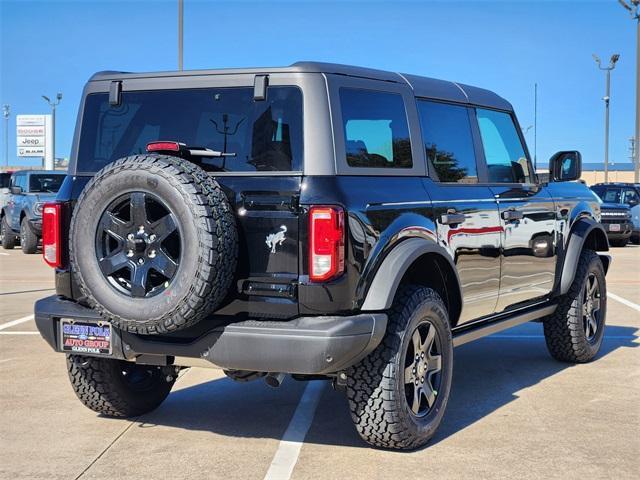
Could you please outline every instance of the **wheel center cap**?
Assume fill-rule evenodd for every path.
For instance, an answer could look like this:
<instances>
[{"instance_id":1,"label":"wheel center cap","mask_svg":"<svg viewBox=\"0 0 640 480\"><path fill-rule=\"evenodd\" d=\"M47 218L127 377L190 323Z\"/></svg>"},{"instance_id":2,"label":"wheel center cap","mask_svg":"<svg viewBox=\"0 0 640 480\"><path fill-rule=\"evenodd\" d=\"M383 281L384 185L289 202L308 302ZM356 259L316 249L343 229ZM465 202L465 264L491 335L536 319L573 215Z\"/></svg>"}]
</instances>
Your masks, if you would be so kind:
<instances>
[{"instance_id":1,"label":"wheel center cap","mask_svg":"<svg viewBox=\"0 0 640 480\"><path fill-rule=\"evenodd\" d=\"M144 239L142 238L134 238L130 243L130 248L137 253L143 253L146 249L146 243Z\"/></svg>"}]
</instances>

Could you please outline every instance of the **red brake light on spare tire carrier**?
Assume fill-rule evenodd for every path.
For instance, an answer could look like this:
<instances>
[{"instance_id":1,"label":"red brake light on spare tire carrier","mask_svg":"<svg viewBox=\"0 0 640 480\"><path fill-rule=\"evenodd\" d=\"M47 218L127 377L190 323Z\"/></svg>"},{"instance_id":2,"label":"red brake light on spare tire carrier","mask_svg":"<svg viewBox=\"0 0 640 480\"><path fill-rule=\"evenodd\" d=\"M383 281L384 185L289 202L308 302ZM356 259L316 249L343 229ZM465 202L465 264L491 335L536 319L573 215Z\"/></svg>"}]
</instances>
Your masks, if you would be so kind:
<instances>
[{"instance_id":1,"label":"red brake light on spare tire carrier","mask_svg":"<svg viewBox=\"0 0 640 480\"><path fill-rule=\"evenodd\" d=\"M330 206L312 206L309 211L309 277L311 281L318 282L328 281L344 273L345 243L344 212L342 208Z\"/></svg>"},{"instance_id":2,"label":"red brake light on spare tire carrier","mask_svg":"<svg viewBox=\"0 0 640 480\"><path fill-rule=\"evenodd\" d=\"M42 221L42 233L43 255L45 262L53 268L57 268L62 266L62 248L61 241L62 237L61 233L62 211L63 204L59 203L47 203L43 206Z\"/></svg>"}]
</instances>

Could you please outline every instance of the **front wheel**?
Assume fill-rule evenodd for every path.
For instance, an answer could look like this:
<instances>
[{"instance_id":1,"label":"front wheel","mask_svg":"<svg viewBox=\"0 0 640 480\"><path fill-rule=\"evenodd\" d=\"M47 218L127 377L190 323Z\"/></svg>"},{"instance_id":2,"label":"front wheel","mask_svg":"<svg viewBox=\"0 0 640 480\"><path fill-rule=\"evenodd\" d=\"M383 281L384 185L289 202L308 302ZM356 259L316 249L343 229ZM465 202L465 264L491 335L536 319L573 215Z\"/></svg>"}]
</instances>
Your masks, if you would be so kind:
<instances>
[{"instance_id":1,"label":"front wheel","mask_svg":"<svg viewBox=\"0 0 640 480\"><path fill-rule=\"evenodd\" d=\"M127 418L150 412L159 406L169 394L177 376L176 370L172 367L164 367L141 365L130 362L112 359L74 355L67 355L67 365L69 377L73 388L77 396L84 405L94 411L109 417Z\"/></svg>"},{"instance_id":2,"label":"front wheel","mask_svg":"<svg viewBox=\"0 0 640 480\"><path fill-rule=\"evenodd\" d=\"M593 359L599 351L603 338L605 328L607 299L605 274L602 262L596 252L589 250L583 250L580 256L574 280L569 290L560 300L556 311L551 315L545 318L543 323L546 343L549 351L554 358L560 361L575 363L584 363Z\"/></svg>"},{"instance_id":3,"label":"front wheel","mask_svg":"<svg viewBox=\"0 0 640 480\"><path fill-rule=\"evenodd\" d=\"M35 254L37 250L39 238L32 229L27 218L25 216L21 222L20 238L21 242L21 246L23 253L28 254Z\"/></svg>"},{"instance_id":4,"label":"front wheel","mask_svg":"<svg viewBox=\"0 0 640 480\"><path fill-rule=\"evenodd\" d=\"M407 285L400 288L390 312L386 335L380 345L367 357L347 372L347 393L352 418L359 434L368 443L377 447L399 449L413 449L424 445L435 433L442 420L448 399L452 379L453 353L452 339L447 310L442 300L434 290L419 286Z\"/></svg>"},{"instance_id":5,"label":"front wheel","mask_svg":"<svg viewBox=\"0 0 640 480\"><path fill-rule=\"evenodd\" d=\"M16 241L16 236L12 231L7 221L7 217L3 215L0 225L0 234L2 247L7 250L14 249Z\"/></svg>"}]
</instances>

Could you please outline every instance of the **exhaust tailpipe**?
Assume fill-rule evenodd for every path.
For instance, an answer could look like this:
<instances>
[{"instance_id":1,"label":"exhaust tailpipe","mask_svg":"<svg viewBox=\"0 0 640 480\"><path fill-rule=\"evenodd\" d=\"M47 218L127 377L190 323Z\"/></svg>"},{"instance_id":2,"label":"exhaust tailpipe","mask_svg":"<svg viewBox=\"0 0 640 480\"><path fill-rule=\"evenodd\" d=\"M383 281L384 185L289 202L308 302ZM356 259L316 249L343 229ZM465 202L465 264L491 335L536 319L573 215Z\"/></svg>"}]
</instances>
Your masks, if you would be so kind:
<instances>
[{"instance_id":1,"label":"exhaust tailpipe","mask_svg":"<svg viewBox=\"0 0 640 480\"><path fill-rule=\"evenodd\" d=\"M283 373L268 373L265 377L265 381L269 386L273 388L277 388L281 385L285 378L285 374Z\"/></svg>"}]
</instances>

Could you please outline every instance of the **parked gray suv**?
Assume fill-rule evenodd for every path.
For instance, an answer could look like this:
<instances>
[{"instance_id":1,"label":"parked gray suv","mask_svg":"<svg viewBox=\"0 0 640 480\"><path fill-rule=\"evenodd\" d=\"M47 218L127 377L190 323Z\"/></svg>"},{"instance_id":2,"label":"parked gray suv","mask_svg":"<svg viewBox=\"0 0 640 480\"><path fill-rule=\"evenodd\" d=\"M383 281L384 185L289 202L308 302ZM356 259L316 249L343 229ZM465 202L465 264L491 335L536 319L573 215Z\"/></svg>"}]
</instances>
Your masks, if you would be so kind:
<instances>
[{"instance_id":1,"label":"parked gray suv","mask_svg":"<svg viewBox=\"0 0 640 480\"><path fill-rule=\"evenodd\" d=\"M13 249L19 239L23 252L29 254L36 253L37 247L42 234L42 208L45 202L54 200L59 189L66 175L66 172L41 170L25 170L16 172L11 176L9 198L7 204L3 206L0 215L1 226L0 233L2 246L6 249Z\"/></svg>"}]
</instances>

